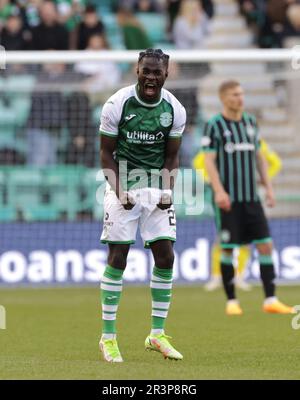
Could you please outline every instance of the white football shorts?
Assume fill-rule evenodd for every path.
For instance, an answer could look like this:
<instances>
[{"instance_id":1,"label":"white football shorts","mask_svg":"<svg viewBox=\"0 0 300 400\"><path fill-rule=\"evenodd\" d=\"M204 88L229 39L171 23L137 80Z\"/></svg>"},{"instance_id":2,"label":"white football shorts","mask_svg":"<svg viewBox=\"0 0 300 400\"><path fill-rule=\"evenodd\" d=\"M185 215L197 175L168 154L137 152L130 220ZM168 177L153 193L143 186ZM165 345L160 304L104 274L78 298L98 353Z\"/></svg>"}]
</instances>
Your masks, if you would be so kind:
<instances>
[{"instance_id":1,"label":"white football shorts","mask_svg":"<svg viewBox=\"0 0 300 400\"><path fill-rule=\"evenodd\" d=\"M135 243L137 230L139 225L141 236L144 242L145 247L149 247L149 243L163 239L167 239L176 242L176 218L173 204L170 208L161 211L157 206L161 196L161 190L154 188L145 188L130 190L129 193L134 199L136 204L131 210L125 210L113 190L107 186L104 196L104 212L103 229L101 239L101 243L124 244L131 244Z\"/></svg>"}]
</instances>

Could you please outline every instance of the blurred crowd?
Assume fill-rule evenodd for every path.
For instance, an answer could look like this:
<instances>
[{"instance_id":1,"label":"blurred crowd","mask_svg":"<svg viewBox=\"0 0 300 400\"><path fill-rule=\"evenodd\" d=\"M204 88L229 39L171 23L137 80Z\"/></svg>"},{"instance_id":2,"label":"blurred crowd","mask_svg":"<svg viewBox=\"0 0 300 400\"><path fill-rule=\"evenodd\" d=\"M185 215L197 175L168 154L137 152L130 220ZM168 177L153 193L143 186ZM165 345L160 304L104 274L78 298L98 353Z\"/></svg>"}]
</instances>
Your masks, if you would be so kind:
<instances>
[{"instance_id":1,"label":"blurred crowd","mask_svg":"<svg viewBox=\"0 0 300 400\"><path fill-rule=\"evenodd\" d=\"M0 128L0 164L24 163L41 167L59 163L82 164L92 168L97 162L95 135L99 121L99 112L104 101L124 80L124 74L135 74L129 65L123 65L109 61L81 62L72 65L56 64L26 65L8 65L3 73L7 85L14 81L15 92L0 92L0 108L3 115L12 115L16 122L18 114L24 116L22 123L6 121ZM64 50L71 49L99 51L112 48L140 49L156 46L158 39L179 49L201 48L209 33L210 21L214 13L212 0L178 0L174 1L146 0L101 1L75 0L0 0L0 43L7 50ZM198 106L196 92L196 85L192 84L184 88L180 87L172 90L188 110L187 144L197 121ZM34 77L34 83L30 92L22 92L21 87L24 80ZM184 70L184 64L180 67L173 64L170 74L175 81ZM190 163L190 147L183 144L182 163ZM111 37L120 32L122 41L115 44ZM21 150L15 145L23 141L24 145ZM142 21L146 15L152 22ZM190 77L192 68L187 66ZM160 24L162 17L166 23ZM159 29L164 30L159 36Z\"/></svg>"},{"instance_id":2,"label":"blurred crowd","mask_svg":"<svg viewBox=\"0 0 300 400\"><path fill-rule=\"evenodd\" d=\"M47 50L86 49L90 48L89 38L95 34L104 36L102 43L104 48L115 47L134 49L153 47L153 35L149 34L151 27L147 26L147 20L143 20L142 15L156 15L157 19L164 19L163 41L179 49L195 49L204 47L205 39L210 35L211 21L214 15L214 4L213 0L76 0L0 0L0 43L8 50ZM291 36L299 36L300 30L300 0L237 0L241 12L256 33L257 43L259 47L281 47L285 38ZM117 29L121 32L122 42L118 43L113 40L115 30L111 29L113 18ZM154 25L153 30L159 29L158 25Z\"/></svg>"},{"instance_id":3,"label":"blurred crowd","mask_svg":"<svg viewBox=\"0 0 300 400\"><path fill-rule=\"evenodd\" d=\"M80 163L90 167L97 163L95 136L101 107L110 94L125 83L124 75L131 74L128 81L132 82L134 72L129 65L107 61L82 61L73 65L45 64L37 66L9 65L5 71L7 85L16 84L15 94L3 89L0 75L0 111L5 121L0 125L0 164L13 162L41 166L64 162L73 164ZM205 40L210 35L212 20L216 13L213 0L52 0L0 0L0 44L7 50L64 50L71 49L99 51L112 48L139 49L157 46L164 48L199 49L205 46ZM242 14L256 34L258 45L262 47L282 47L286 37L300 35L300 0L237 0ZM194 65L181 63L180 66L172 63L168 82L175 82L172 91L187 109L187 127L182 146L181 164L187 166L191 164L195 127L199 126L199 109L196 80L207 72L208 64ZM35 77L32 92L17 91L24 80ZM15 139L20 131L25 143L20 152ZM121 42L111 39L121 32ZM160 25L162 18L165 23Z\"/></svg>"},{"instance_id":4,"label":"blurred crowd","mask_svg":"<svg viewBox=\"0 0 300 400\"><path fill-rule=\"evenodd\" d=\"M239 0L240 8L241 12L245 17L248 23L256 33L257 45L262 48L279 48L285 46L285 40L291 37L300 37L300 0Z\"/></svg>"},{"instance_id":5,"label":"blurred crowd","mask_svg":"<svg viewBox=\"0 0 300 400\"><path fill-rule=\"evenodd\" d=\"M97 0L92 1L84 0L0 0L0 32L1 44L8 50L45 50L50 49L57 50L76 49L80 50L89 48L89 38L95 34L103 35L107 39L103 41L107 48L109 42L106 19L111 20L111 14L115 17L118 27L122 33L124 47L128 49L139 49L153 46L152 40L138 15L152 13L166 20L166 28L164 34L164 39L174 44L176 48L201 48L205 38L209 33L209 20L213 15L213 0L113 0L109 1ZM102 6L106 2L106 9Z\"/></svg>"}]
</instances>

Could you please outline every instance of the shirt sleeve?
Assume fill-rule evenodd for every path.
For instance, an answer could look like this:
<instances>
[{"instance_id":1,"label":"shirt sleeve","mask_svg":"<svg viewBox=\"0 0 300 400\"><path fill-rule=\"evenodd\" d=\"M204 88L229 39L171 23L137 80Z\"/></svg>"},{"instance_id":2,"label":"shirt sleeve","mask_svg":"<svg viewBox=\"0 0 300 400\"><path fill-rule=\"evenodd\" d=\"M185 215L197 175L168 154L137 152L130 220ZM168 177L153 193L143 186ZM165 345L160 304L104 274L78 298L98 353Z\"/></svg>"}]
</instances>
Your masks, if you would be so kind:
<instances>
[{"instance_id":1,"label":"shirt sleeve","mask_svg":"<svg viewBox=\"0 0 300 400\"><path fill-rule=\"evenodd\" d=\"M110 99L104 104L104 105L101 112L100 124L99 133L102 135L113 137L117 137L118 135L118 127L120 118L119 113L119 111L117 105L114 100Z\"/></svg>"},{"instance_id":2,"label":"shirt sleeve","mask_svg":"<svg viewBox=\"0 0 300 400\"><path fill-rule=\"evenodd\" d=\"M181 138L182 135L184 131L186 123L186 111L184 107L180 104L180 106L179 107L175 109L174 115L174 119L172 128L169 134L170 139L171 138Z\"/></svg>"},{"instance_id":3,"label":"shirt sleeve","mask_svg":"<svg viewBox=\"0 0 300 400\"><path fill-rule=\"evenodd\" d=\"M217 152L219 144L218 136L216 135L216 131L213 123L209 121L210 122L207 122L205 126L204 133L201 139L201 148L203 152Z\"/></svg>"},{"instance_id":4,"label":"shirt sleeve","mask_svg":"<svg viewBox=\"0 0 300 400\"><path fill-rule=\"evenodd\" d=\"M261 147L261 140L258 125L255 117L253 117L253 121L255 133L254 140L255 147L255 151L258 151Z\"/></svg>"}]
</instances>

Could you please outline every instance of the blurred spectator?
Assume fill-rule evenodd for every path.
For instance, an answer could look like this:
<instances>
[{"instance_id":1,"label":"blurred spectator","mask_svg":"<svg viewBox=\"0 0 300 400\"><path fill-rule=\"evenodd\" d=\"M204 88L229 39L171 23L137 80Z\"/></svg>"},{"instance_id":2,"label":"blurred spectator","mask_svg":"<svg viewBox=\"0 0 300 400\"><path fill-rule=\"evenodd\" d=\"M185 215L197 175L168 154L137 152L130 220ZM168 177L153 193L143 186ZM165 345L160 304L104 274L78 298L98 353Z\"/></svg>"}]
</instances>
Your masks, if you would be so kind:
<instances>
[{"instance_id":1,"label":"blurred spectator","mask_svg":"<svg viewBox=\"0 0 300 400\"><path fill-rule=\"evenodd\" d=\"M10 0L0 0L0 32L1 30L9 16L14 14L18 11L14 5L12 4L11 4Z\"/></svg>"},{"instance_id":2,"label":"blurred spectator","mask_svg":"<svg viewBox=\"0 0 300 400\"><path fill-rule=\"evenodd\" d=\"M40 17L41 21L39 25L32 29L32 48L35 50L44 50L48 49L59 50L64 50L68 49L69 45L68 31L58 22L58 14L56 9L55 4L48 0L47 0L41 4L39 8Z\"/></svg>"},{"instance_id":3,"label":"blurred spectator","mask_svg":"<svg viewBox=\"0 0 300 400\"><path fill-rule=\"evenodd\" d=\"M288 7L289 1L290 0L267 0L266 3L266 13L272 24L284 24L286 17L286 12Z\"/></svg>"},{"instance_id":4,"label":"blurred spectator","mask_svg":"<svg viewBox=\"0 0 300 400\"><path fill-rule=\"evenodd\" d=\"M287 22L285 28L285 37L289 37L298 36L300 35L300 4L292 4L288 7L287 14Z\"/></svg>"},{"instance_id":5,"label":"blurred spectator","mask_svg":"<svg viewBox=\"0 0 300 400\"><path fill-rule=\"evenodd\" d=\"M53 165L57 163L57 154L60 134L63 127L65 127L67 115L66 110L66 102L60 86L66 84L66 68L64 64L44 64L43 69L38 77L36 88L33 94L31 108L27 124L27 133L28 149L27 160L28 164L41 167L47 165ZM54 88L57 84L57 89Z\"/></svg>"},{"instance_id":6,"label":"blurred spectator","mask_svg":"<svg viewBox=\"0 0 300 400\"><path fill-rule=\"evenodd\" d=\"M253 0L239 0L240 11L242 15L246 18L247 23L249 24L253 23L258 24L260 23L260 19L264 18L265 8L265 0L261 1Z\"/></svg>"},{"instance_id":7,"label":"blurred spectator","mask_svg":"<svg viewBox=\"0 0 300 400\"><path fill-rule=\"evenodd\" d=\"M78 63L74 66L75 71L83 74L89 77L84 83L85 90L89 92L93 92L100 91L105 89L110 88L116 85L120 82L121 75L118 66L114 62L110 61L83 61ZM102 50L107 50L108 46L104 35L98 34L93 34L89 39L87 50L97 51L98 52Z\"/></svg>"},{"instance_id":8,"label":"blurred spectator","mask_svg":"<svg viewBox=\"0 0 300 400\"><path fill-rule=\"evenodd\" d=\"M179 13L181 4L184 0L166 0L167 6L166 6L169 17L169 30L171 33L173 29L173 25L176 18ZM202 7L208 18L212 18L214 14L214 5L212 0L198 0Z\"/></svg>"},{"instance_id":9,"label":"blurred spectator","mask_svg":"<svg viewBox=\"0 0 300 400\"><path fill-rule=\"evenodd\" d=\"M83 16L83 21L79 24L77 32L77 46L76 44L77 49L82 50L87 48L89 39L92 35L97 34L104 34L105 31L103 22L99 18L95 7L90 5L86 7Z\"/></svg>"},{"instance_id":10,"label":"blurred spectator","mask_svg":"<svg viewBox=\"0 0 300 400\"><path fill-rule=\"evenodd\" d=\"M86 94L77 92L70 95L67 100L67 125L70 137L66 151L66 163L73 164L81 164L90 167L94 167L95 163L95 137L96 127L92 121L92 112L89 100Z\"/></svg>"},{"instance_id":11,"label":"blurred spectator","mask_svg":"<svg viewBox=\"0 0 300 400\"><path fill-rule=\"evenodd\" d=\"M16 4L17 4L23 19L24 25L25 28L28 29L32 28L38 25L39 25L40 21L39 9L43 1L44 0L17 0Z\"/></svg>"},{"instance_id":12,"label":"blurred spectator","mask_svg":"<svg viewBox=\"0 0 300 400\"><path fill-rule=\"evenodd\" d=\"M25 38L25 33L23 29L23 22L20 16L16 15L9 16L3 29L1 35L1 45L7 50L25 50L27 45Z\"/></svg>"},{"instance_id":13,"label":"blurred spectator","mask_svg":"<svg viewBox=\"0 0 300 400\"><path fill-rule=\"evenodd\" d=\"M175 43L176 48L181 49L197 49L203 47L205 37L209 34L209 21L206 15L203 10L201 5L198 0L186 0L181 3L180 12L176 19L174 23L173 30L173 39Z\"/></svg>"},{"instance_id":14,"label":"blurred spectator","mask_svg":"<svg viewBox=\"0 0 300 400\"><path fill-rule=\"evenodd\" d=\"M161 6L158 2L157 0L134 0L133 3L133 10L136 12L160 12L162 11L162 7Z\"/></svg>"},{"instance_id":15,"label":"blurred spectator","mask_svg":"<svg viewBox=\"0 0 300 400\"><path fill-rule=\"evenodd\" d=\"M123 31L124 42L126 49L131 50L144 49L154 47L148 36L143 26L134 15L127 7L121 7L118 9L117 16L118 22Z\"/></svg>"},{"instance_id":16,"label":"blurred spectator","mask_svg":"<svg viewBox=\"0 0 300 400\"><path fill-rule=\"evenodd\" d=\"M0 164L1 166L6 165L16 165L25 164L25 159L23 154L22 154L18 151L17 150L5 147L1 147L0 152Z\"/></svg>"},{"instance_id":17,"label":"blurred spectator","mask_svg":"<svg viewBox=\"0 0 300 400\"><path fill-rule=\"evenodd\" d=\"M55 0L55 4L57 5L57 9L59 17L59 22L65 26L69 32L73 31L76 27L79 22L80 22L84 9L86 5L86 0Z\"/></svg>"},{"instance_id":18,"label":"blurred spectator","mask_svg":"<svg viewBox=\"0 0 300 400\"><path fill-rule=\"evenodd\" d=\"M298 0L265 0L265 4L264 21L259 31L258 43L260 47L266 48L273 47L282 47L284 38L286 33L286 27L288 23L287 18L287 10L290 5Z\"/></svg>"}]
</instances>

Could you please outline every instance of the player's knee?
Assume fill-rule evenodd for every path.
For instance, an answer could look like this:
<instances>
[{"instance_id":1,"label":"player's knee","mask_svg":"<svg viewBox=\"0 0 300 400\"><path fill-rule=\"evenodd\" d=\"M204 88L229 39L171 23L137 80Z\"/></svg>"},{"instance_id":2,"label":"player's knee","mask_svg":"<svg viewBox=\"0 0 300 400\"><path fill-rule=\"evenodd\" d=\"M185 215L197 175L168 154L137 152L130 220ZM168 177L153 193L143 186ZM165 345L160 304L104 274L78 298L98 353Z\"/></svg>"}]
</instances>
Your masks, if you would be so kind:
<instances>
[{"instance_id":1,"label":"player's knee","mask_svg":"<svg viewBox=\"0 0 300 400\"><path fill-rule=\"evenodd\" d=\"M221 254L227 257L232 257L233 253L233 249L222 249L222 250Z\"/></svg>"},{"instance_id":2,"label":"player's knee","mask_svg":"<svg viewBox=\"0 0 300 400\"><path fill-rule=\"evenodd\" d=\"M115 252L108 255L108 264L114 267L119 268L125 269L127 260L127 258L124 254L120 253L115 253Z\"/></svg>"},{"instance_id":3,"label":"player's knee","mask_svg":"<svg viewBox=\"0 0 300 400\"><path fill-rule=\"evenodd\" d=\"M268 242L268 243L259 244L257 247L257 249L259 253L259 254L264 255L271 255L272 253L272 242Z\"/></svg>"},{"instance_id":4,"label":"player's knee","mask_svg":"<svg viewBox=\"0 0 300 400\"><path fill-rule=\"evenodd\" d=\"M174 259L174 253L173 251L169 251L164 254L156 257L155 262L158 267L164 269L170 269L173 267Z\"/></svg>"}]
</instances>

